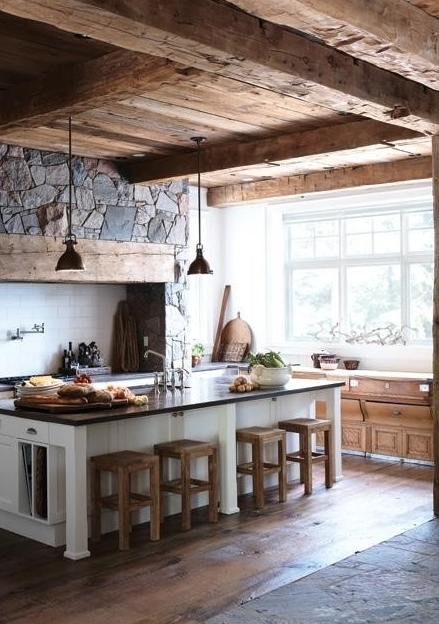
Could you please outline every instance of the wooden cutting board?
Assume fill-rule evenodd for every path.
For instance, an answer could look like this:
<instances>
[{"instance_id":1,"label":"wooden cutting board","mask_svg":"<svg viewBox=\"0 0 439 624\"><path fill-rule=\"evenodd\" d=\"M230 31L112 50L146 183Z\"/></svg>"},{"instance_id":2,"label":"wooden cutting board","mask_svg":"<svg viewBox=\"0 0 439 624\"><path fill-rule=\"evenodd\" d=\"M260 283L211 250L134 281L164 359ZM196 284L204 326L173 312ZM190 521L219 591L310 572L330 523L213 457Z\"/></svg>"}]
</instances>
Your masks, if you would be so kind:
<instances>
[{"instance_id":1,"label":"wooden cutting board","mask_svg":"<svg viewBox=\"0 0 439 624\"><path fill-rule=\"evenodd\" d=\"M221 333L220 346L220 360L238 362L244 359L250 349L252 336L250 326L241 317L239 311L236 318L229 321L224 327Z\"/></svg>"},{"instance_id":2,"label":"wooden cutting board","mask_svg":"<svg viewBox=\"0 0 439 624\"><path fill-rule=\"evenodd\" d=\"M76 413L90 411L102 410L125 406L128 404L128 399L116 399L112 402L104 403L87 403L75 405L48 403L37 403L24 399L17 399L13 402L16 408L25 409L29 409L35 411L39 411L56 414L69 413Z\"/></svg>"}]
</instances>

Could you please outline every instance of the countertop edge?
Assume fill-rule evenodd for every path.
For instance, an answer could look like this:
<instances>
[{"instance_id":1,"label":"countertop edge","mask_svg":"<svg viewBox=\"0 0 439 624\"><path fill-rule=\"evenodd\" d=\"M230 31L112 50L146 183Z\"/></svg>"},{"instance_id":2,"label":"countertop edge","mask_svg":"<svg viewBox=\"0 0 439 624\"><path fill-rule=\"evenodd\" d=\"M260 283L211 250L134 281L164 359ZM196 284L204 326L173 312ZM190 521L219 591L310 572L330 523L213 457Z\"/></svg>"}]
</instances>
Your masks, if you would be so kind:
<instances>
[{"instance_id":1,"label":"countertop edge","mask_svg":"<svg viewBox=\"0 0 439 624\"><path fill-rule=\"evenodd\" d=\"M306 380L293 378L285 386L267 389L261 389L243 393L229 393L227 381L221 383L216 380L202 380L192 388L182 391L168 392L157 395L150 393L148 405L142 406L115 407L110 409L93 412L78 412L63 414L54 414L46 412L15 408L13 399L6 399L0 400L0 413L21 418L73 426L78 426L164 414L188 410L200 409L241 402L273 398L311 391L315 391L344 386L344 381L330 380Z\"/></svg>"}]
</instances>

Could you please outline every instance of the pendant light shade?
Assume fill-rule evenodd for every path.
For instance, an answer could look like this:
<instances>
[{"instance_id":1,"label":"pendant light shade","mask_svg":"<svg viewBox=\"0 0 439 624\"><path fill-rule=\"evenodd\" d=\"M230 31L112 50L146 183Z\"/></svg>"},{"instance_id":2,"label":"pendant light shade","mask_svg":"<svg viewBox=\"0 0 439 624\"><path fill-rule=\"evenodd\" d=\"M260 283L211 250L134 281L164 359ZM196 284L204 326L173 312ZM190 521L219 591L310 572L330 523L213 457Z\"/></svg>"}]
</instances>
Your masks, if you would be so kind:
<instances>
[{"instance_id":1,"label":"pendant light shade","mask_svg":"<svg viewBox=\"0 0 439 624\"><path fill-rule=\"evenodd\" d=\"M198 225L199 239L196 248L196 258L190 265L188 271L188 275L201 274L212 274L213 272L210 268L209 264L203 255L203 246L201 242L201 188L200 179L201 163L200 159L201 149L201 143L205 142L205 137L192 137L191 140L197 143L198 151Z\"/></svg>"},{"instance_id":2,"label":"pendant light shade","mask_svg":"<svg viewBox=\"0 0 439 624\"><path fill-rule=\"evenodd\" d=\"M69 200L67 208L67 216L68 226L67 233L63 241L66 246L66 250L60 257L56 266L56 271L84 271L85 267L82 259L79 253L73 248L77 243L76 237L72 232L72 189L73 185L72 178L72 157L71 124L71 117L69 117L69 155L68 159L69 179Z\"/></svg>"}]
</instances>

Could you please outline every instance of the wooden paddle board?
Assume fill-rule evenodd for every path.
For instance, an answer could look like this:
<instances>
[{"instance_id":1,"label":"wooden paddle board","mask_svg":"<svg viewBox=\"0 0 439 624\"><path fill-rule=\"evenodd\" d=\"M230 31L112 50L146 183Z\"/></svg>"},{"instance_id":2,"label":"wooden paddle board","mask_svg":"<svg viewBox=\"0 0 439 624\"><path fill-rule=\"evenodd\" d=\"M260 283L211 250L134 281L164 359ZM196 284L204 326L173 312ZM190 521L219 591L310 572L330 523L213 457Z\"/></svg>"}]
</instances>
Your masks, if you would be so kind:
<instances>
[{"instance_id":1,"label":"wooden paddle board","mask_svg":"<svg viewBox=\"0 0 439 624\"><path fill-rule=\"evenodd\" d=\"M236 318L229 321L224 327L221 333L220 346L221 361L232 361L236 362L243 361L249 350L251 345L252 336L250 326L243 320L238 312Z\"/></svg>"}]
</instances>

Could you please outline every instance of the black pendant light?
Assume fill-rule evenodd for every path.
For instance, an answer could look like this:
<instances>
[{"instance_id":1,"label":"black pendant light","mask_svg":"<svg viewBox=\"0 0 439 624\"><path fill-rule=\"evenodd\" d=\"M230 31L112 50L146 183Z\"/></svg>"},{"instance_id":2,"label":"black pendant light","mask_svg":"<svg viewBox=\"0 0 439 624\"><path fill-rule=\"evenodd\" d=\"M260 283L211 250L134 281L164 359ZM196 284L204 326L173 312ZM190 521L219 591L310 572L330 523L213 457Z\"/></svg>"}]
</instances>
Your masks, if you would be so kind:
<instances>
[{"instance_id":1,"label":"black pendant light","mask_svg":"<svg viewBox=\"0 0 439 624\"><path fill-rule=\"evenodd\" d=\"M67 233L63 241L66 246L66 250L60 257L56 266L56 271L84 271L85 267L82 259L79 253L75 251L74 247L77 243L76 237L72 232L72 193L73 183L72 179L73 175L72 170L71 121L71 117L69 117L69 155L68 159L69 179L69 200L67 208L67 216L68 226Z\"/></svg>"},{"instance_id":2,"label":"black pendant light","mask_svg":"<svg viewBox=\"0 0 439 624\"><path fill-rule=\"evenodd\" d=\"M192 137L191 140L197 143L198 149L198 225L199 239L196 248L196 259L190 264L187 275L200 274L212 274L213 272L210 268L210 266L203 256L203 247L201 241L201 192L200 177L201 163L200 158L201 148L201 144L206 140L205 137Z\"/></svg>"}]
</instances>

